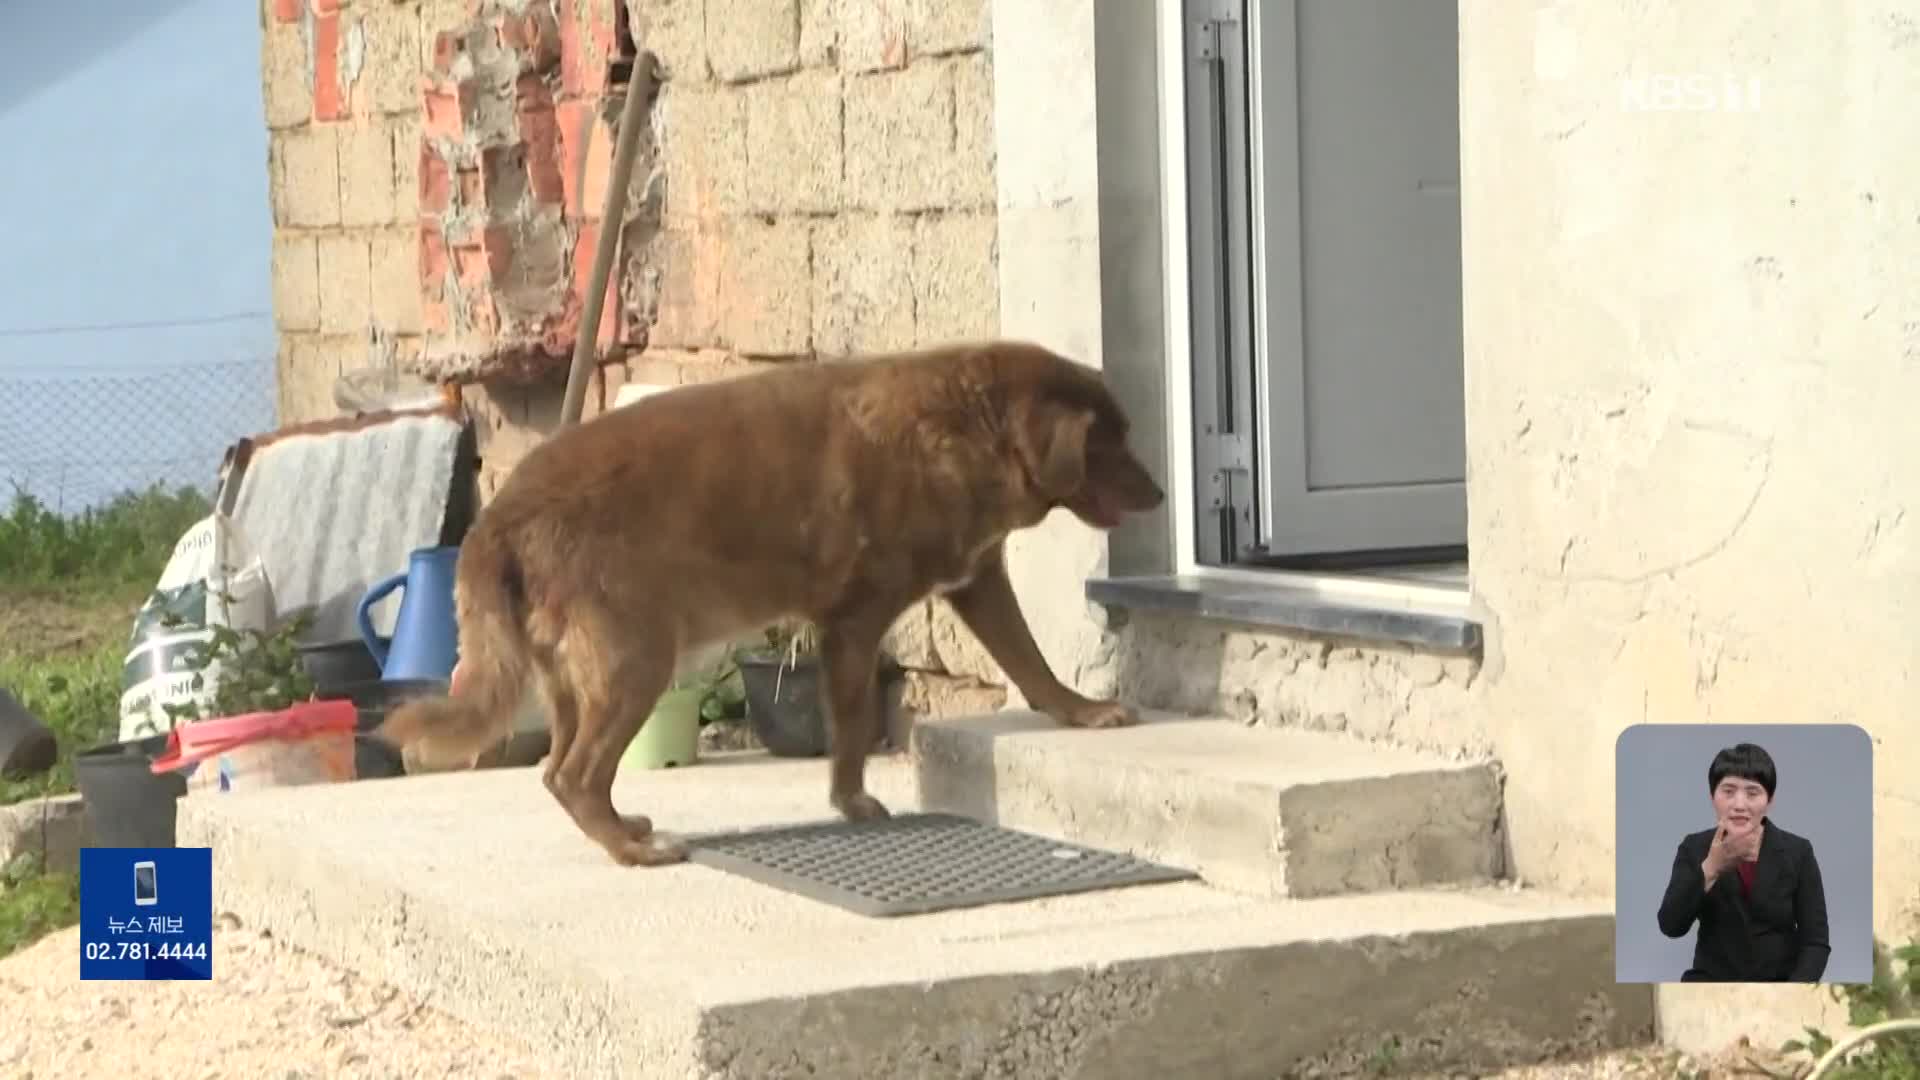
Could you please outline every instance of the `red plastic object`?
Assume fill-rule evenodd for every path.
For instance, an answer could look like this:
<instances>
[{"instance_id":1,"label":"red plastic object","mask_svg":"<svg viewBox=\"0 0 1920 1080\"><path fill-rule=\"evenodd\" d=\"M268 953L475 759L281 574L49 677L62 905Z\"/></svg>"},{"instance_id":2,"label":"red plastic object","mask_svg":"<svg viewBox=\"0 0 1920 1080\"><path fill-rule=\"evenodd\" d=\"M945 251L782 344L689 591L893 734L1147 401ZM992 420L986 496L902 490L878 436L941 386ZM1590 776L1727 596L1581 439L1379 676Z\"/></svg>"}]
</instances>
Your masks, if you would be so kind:
<instances>
[{"instance_id":1,"label":"red plastic object","mask_svg":"<svg viewBox=\"0 0 1920 1080\"><path fill-rule=\"evenodd\" d=\"M358 713L353 703L345 698L300 703L283 710L243 714L180 725L169 733L166 751L152 759L151 770L157 774L181 768L246 744L269 740L298 741L318 735L354 731Z\"/></svg>"}]
</instances>

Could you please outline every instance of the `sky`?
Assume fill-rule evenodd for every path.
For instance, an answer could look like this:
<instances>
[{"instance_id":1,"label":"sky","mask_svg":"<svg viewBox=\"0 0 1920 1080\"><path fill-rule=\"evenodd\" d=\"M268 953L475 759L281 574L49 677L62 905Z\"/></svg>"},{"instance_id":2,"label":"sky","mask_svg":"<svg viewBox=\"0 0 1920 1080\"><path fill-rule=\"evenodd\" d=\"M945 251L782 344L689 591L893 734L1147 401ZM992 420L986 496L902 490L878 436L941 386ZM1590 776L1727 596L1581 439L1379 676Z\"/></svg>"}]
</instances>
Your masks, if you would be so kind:
<instances>
[{"instance_id":1,"label":"sky","mask_svg":"<svg viewBox=\"0 0 1920 1080\"><path fill-rule=\"evenodd\" d=\"M8 63L0 68L0 205L7 236L0 248L0 510L18 483L70 510L121 488L157 479L209 485L221 452L234 438L272 427L275 338L271 314L271 214L267 181L267 135L261 98L259 7L244 0L94 0L82 17L68 0L0 0L0 40L7 43Z\"/></svg>"}]
</instances>

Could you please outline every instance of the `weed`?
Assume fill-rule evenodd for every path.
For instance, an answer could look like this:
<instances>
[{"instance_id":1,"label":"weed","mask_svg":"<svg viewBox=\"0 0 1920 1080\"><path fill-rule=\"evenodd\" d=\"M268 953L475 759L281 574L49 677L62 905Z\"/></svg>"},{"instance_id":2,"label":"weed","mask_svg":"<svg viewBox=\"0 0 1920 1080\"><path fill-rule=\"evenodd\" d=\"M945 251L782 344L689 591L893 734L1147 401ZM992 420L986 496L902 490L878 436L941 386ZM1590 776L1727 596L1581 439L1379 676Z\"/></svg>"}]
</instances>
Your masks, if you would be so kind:
<instances>
[{"instance_id":1,"label":"weed","mask_svg":"<svg viewBox=\"0 0 1920 1080\"><path fill-rule=\"evenodd\" d=\"M1848 1024L1857 1029L1891 1019L1913 1017L1920 1002L1920 941L1913 941L1890 952L1876 944L1874 971L1870 983L1829 986L1828 990L1835 1000L1848 1004ZM1910 1032L1898 1032L1882 1036L1852 1051L1825 1075L1833 1080L1920 1080L1920 1035ZM1807 1055L1809 1065L1834 1047L1836 1040L1817 1028L1808 1027L1805 1038L1790 1041L1781 1048L1784 1053Z\"/></svg>"},{"instance_id":2,"label":"weed","mask_svg":"<svg viewBox=\"0 0 1920 1080\"><path fill-rule=\"evenodd\" d=\"M117 734L124 646L116 639L95 643L87 651L35 658L0 656L0 685L8 688L26 709L53 732L60 747L55 766L47 773L19 780L0 780L0 805L73 790L72 756L81 749L112 740Z\"/></svg>"},{"instance_id":3,"label":"weed","mask_svg":"<svg viewBox=\"0 0 1920 1080\"><path fill-rule=\"evenodd\" d=\"M1367 1073L1374 1076L1384 1076L1392 1073L1401 1056L1402 1048L1401 1041L1397 1035L1390 1035L1383 1040L1370 1056L1365 1066Z\"/></svg>"},{"instance_id":4,"label":"weed","mask_svg":"<svg viewBox=\"0 0 1920 1080\"><path fill-rule=\"evenodd\" d=\"M311 698L316 686L301 661L298 649L299 638L311 626L312 612L303 611L270 632L216 625L208 628L208 640L190 645L187 668L195 673L191 686L196 693L204 689L206 674L218 664L218 677L208 705L198 700L162 705L171 726L209 718L279 710ZM141 734L158 734L151 722L139 726ZM166 619L165 625L176 626L176 620Z\"/></svg>"}]
</instances>

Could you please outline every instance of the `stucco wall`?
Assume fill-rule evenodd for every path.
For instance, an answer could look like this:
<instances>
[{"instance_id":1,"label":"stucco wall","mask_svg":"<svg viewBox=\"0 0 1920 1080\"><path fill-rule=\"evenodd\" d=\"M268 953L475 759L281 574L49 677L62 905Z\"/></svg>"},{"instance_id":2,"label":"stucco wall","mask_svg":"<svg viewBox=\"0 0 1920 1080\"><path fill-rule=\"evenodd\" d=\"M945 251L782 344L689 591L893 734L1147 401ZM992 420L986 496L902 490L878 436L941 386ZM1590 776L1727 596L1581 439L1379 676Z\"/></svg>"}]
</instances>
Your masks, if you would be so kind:
<instances>
[{"instance_id":1,"label":"stucco wall","mask_svg":"<svg viewBox=\"0 0 1920 1080\"><path fill-rule=\"evenodd\" d=\"M1491 631L1480 702L1506 769L1515 860L1530 878L1610 889L1613 742L1633 722L1838 721L1861 724L1876 740L1876 923L1901 941L1915 930L1920 814L1907 774L1920 760L1920 728L1912 717L1920 643L1920 562L1909 512L1920 474L1920 134L1910 117L1920 86L1920 4L1901 1L1762 9L1553 3L1524 14L1494 0L1462 4L1462 120L1472 584ZM1622 79L1643 74L1704 74L1761 90L1741 111L1623 110Z\"/></svg>"}]
</instances>

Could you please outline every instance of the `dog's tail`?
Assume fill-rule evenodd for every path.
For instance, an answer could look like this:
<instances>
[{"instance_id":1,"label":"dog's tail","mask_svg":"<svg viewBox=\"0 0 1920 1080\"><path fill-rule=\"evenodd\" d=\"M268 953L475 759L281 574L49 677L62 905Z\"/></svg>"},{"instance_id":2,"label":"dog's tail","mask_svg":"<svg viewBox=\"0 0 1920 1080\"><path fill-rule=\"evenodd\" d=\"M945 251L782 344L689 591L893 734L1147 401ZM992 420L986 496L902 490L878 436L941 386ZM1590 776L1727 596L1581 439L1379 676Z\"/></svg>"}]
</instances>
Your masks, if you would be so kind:
<instances>
[{"instance_id":1,"label":"dog's tail","mask_svg":"<svg viewBox=\"0 0 1920 1080\"><path fill-rule=\"evenodd\" d=\"M377 738L406 751L430 769L473 765L480 755L508 737L528 683L531 663L525 629L526 588L522 570L510 550L489 535L470 535L460 553L456 584L460 655L456 676L447 697L412 699L393 711L375 733Z\"/></svg>"}]
</instances>

